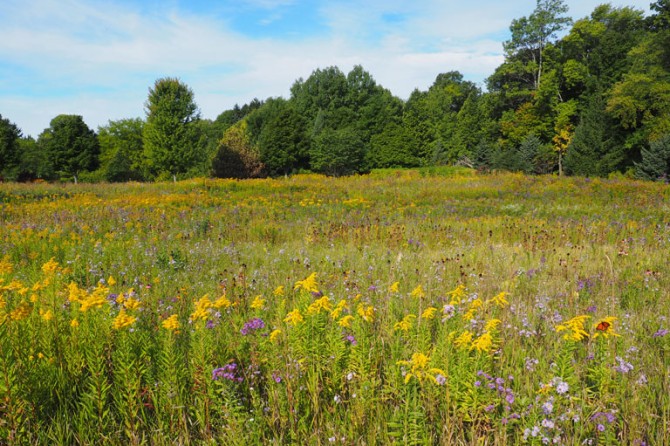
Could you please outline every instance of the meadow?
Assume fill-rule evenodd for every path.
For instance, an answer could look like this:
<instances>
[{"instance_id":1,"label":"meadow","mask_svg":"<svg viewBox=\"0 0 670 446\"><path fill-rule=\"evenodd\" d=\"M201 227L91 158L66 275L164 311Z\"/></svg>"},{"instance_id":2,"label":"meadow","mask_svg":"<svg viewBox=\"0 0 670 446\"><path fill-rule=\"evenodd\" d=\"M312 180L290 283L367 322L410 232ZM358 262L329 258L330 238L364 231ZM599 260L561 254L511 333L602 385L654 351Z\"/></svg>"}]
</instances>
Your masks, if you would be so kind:
<instances>
[{"instance_id":1,"label":"meadow","mask_svg":"<svg viewBox=\"0 0 670 446\"><path fill-rule=\"evenodd\" d=\"M670 444L670 187L659 183L509 174L482 175L459 169L376 171L364 176L334 178L312 175L246 181L199 179L175 183L94 185L0 184L0 444L131 444L514 445L518 444L657 445Z\"/></svg>"}]
</instances>

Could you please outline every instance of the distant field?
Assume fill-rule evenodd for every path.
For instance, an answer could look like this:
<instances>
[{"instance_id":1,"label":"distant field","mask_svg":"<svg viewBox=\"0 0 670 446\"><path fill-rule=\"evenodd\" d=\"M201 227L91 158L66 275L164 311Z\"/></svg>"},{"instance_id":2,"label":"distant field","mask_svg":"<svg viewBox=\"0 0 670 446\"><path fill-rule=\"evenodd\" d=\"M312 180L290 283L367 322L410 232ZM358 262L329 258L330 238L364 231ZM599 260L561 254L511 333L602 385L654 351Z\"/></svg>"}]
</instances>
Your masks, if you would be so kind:
<instances>
[{"instance_id":1,"label":"distant field","mask_svg":"<svg viewBox=\"0 0 670 446\"><path fill-rule=\"evenodd\" d=\"M670 191L667 185L619 180L522 176L510 174L481 176L467 170L376 171L366 176L339 178L305 175L273 180L194 180L176 183L105 185L0 184L0 444L333 444L337 445L384 444L612 444L657 445L670 444Z\"/></svg>"}]
</instances>

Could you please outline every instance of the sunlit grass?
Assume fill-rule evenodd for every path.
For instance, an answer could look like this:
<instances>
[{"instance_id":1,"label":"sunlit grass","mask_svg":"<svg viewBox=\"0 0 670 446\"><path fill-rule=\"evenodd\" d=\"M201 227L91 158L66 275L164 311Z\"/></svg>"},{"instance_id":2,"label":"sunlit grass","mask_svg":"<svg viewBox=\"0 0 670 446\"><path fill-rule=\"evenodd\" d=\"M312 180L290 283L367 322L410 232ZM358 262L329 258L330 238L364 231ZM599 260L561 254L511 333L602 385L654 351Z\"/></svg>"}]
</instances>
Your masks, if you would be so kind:
<instances>
[{"instance_id":1,"label":"sunlit grass","mask_svg":"<svg viewBox=\"0 0 670 446\"><path fill-rule=\"evenodd\" d=\"M1 185L0 207L0 444L39 444L268 444L543 444L664 444L670 442L670 371L669 300L670 188L656 183L512 175L479 176L468 170L377 171L365 176L338 179L304 174L285 179L240 181L200 179L177 183L108 185Z\"/></svg>"}]
</instances>

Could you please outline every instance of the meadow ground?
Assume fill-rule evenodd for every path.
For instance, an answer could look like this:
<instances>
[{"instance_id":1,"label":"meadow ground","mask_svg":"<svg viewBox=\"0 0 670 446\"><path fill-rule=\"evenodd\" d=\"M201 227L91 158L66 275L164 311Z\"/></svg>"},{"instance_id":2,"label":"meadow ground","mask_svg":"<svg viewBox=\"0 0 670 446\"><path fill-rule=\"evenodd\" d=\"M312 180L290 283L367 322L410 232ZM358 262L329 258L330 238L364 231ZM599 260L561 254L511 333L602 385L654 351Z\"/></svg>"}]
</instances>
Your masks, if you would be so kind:
<instances>
[{"instance_id":1,"label":"meadow ground","mask_svg":"<svg viewBox=\"0 0 670 446\"><path fill-rule=\"evenodd\" d=\"M367 176L340 178L300 175L285 179L241 181L200 179L176 183L105 185L0 185L0 444L489 444L610 444L661 445L670 443L670 189L667 185L617 180L476 174L463 170L377 171Z\"/></svg>"}]
</instances>

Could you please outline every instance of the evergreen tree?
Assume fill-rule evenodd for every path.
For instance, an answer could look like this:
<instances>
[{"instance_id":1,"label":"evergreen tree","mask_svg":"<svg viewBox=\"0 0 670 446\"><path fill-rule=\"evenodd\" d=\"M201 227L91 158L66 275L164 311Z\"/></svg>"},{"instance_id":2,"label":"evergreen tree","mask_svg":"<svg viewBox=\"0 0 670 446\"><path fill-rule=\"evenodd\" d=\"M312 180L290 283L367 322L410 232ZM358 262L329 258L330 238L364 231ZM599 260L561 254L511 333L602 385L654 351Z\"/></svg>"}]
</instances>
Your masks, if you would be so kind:
<instances>
[{"instance_id":1,"label":"evergreen tree","mask_svg":"<svg viewBox=\"0 0 670 446\"><path fill-rule=\"evenodd\" d=\"M336 130L326 128L315 139L310 154L311 166L314 171L334 176L348 175L364 171L365 147L362 138L358 135L354 129L348 128Z\"/></svg>"},{"instance_id":2,"label":"evergreen tree","mask_svg":"<svg viewBox=\"0 0 670 446\"><path fill-rule=\"evenodd\" d=\"M0 181L4 178L10 180L15 180L18 175L18 169L20 164L19 141L21 136L21 132L16 125L5 119L0 114Z\"/></svg>"},{"instance_id":3,"label":"evergreen tree","mask_svg":"<svg viewBox=\"0 0 670 446\"><path fill-rule=\"evenodd\" d=\"M642 149L641 157L641 161L635 164L635 173L638 178L655 181L663 181L668 182L670 179L670 133L661 138L650 143L649 146Z\"/></svg>"}]
</instances>

